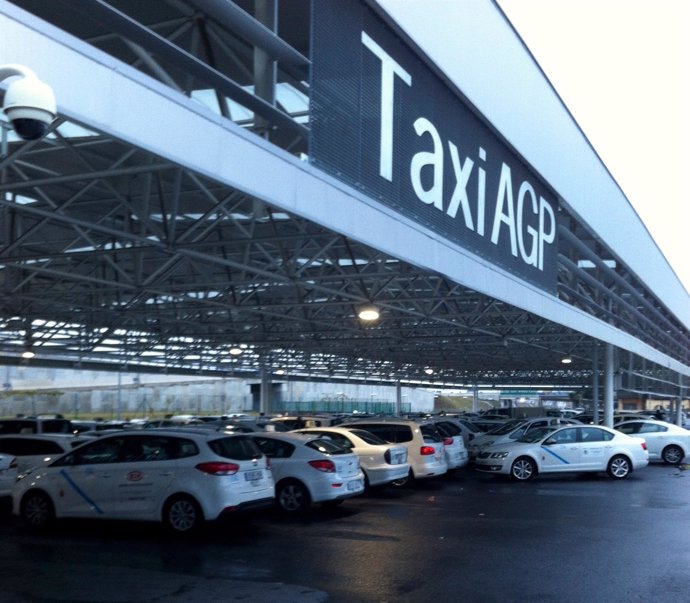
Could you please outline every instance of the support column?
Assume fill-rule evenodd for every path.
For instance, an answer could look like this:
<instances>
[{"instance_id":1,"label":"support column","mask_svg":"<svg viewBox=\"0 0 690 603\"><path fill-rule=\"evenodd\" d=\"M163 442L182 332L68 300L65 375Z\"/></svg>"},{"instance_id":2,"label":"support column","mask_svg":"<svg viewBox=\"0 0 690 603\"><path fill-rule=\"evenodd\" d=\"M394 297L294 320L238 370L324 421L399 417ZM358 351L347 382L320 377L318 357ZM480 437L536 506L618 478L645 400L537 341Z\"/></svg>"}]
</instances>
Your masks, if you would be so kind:
<instances>
[{"instance_id":1,"label":"support column","mask_svg":"<svg viewBox=\"0 0 690 603\"><path fill-rule=\"evenodd\" d=\"M604 425L608 427L613 427L614 386L614 348L612 344L605 343L604 374L605 381L604 386Z\"/></svg>"},{"instance_id":2,"label":"support column","mask_svg":"<svg viewBox=\"0 0 690 603\"><path fill-rule=\"evenodd\" d=\"M676 425L682 426L683 423L682 418L683 387L682 388L683 380L683 376L679 372L678 377L678 395L676 401L676 405L674 421Z\"/></svg>"},{"instance_id":3,"label":"support column","mask_svg":"<svg viewBox=\"0 0 690 603\"><path fill-rule=\"evenodd\" d=\"M271 411L270 406L270 397L271 383L270 376L266 368L262 368L261 371L260 403L260 413L264 415L269 415Z\"/></svg>"},{"instance_id":4,"label":"support column","mask_svg":"<svg viewBox=\"0 0 690 603\"><path fill-rule=\"evenodd\" d=\"M276 63L262 48L254 47L254 92L256 96L275 106L276 102L276 91L277 69ZM255 0L255 19L271 31L275 33L277 29L278 13L278 0ZM254 115L256 132L265 138L269 138L270 125L261 117Z\"/></svg>"},{"instance_id":5,"label":"support column","mask_svg":"<svg viewBox=\"0 0 690 603\"><path fill-rule=\"evenodd\" d=\"M594 424L598 424L599 420L599 399L600 395L599 388L599 343L597 340L594 345L592 356L593 377L592 382L593 420Z\"/></svg>"},{"instance_id":6,"label":"support column","mask_svg":"<svg viewBox=\"0 0 690 603\"><path fill-rule=\"evenodd\" d=\"M400 381L396 381L396 391L395 408L394 412L395 416L402 416L402 400L401 385Z\"/></svg>"},{"instance_id":7,"label":"support column","mask_svg":"<svg viewBox=\"0 0 690 603\"><path fill-rule=\"evenodd\" d=\"M479 399L478 386L474 384L473 388L472 407L472 412L476 412L475 413L479 411Z\"/></svg>"}]
</instances>

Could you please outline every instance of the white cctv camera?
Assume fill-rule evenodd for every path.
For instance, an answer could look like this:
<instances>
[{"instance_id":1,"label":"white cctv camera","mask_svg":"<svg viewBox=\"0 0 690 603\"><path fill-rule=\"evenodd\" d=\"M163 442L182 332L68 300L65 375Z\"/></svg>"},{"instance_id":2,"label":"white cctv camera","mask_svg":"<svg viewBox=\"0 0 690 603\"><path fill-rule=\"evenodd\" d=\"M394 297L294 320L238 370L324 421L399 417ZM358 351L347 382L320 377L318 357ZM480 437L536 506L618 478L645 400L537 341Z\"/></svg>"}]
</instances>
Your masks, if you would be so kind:
<instances>
[{"instance_id":1,"label":"white cctv camera","mask_svg":"<svg viewBox=\"0 0 690 603\"><path fill-rule=\"evenodd\" d=\"M51 88L37 77L33 71L21 65L0 65L0 80L13 77L7 88L3 106L3 110L12 124L17 135L24 140L36 140L43 136L54 119L57 113L55 96Z\"/></svg>"}]
</instances>

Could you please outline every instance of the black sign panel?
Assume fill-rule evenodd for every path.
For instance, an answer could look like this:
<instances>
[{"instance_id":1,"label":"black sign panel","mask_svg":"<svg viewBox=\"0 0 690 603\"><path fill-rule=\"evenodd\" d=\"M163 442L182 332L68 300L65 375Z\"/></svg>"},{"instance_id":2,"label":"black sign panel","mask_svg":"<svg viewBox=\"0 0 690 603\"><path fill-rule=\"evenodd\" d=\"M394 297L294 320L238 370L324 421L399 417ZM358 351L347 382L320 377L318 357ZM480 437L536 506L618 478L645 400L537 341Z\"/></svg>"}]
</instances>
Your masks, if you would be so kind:
<instances>
[{"instance_id":1,"label":"black sign panel","mask_svg":"<svg viewBox=\"0 0 690 603\"><path fill-rule=\"evenodd\" d=\"M555 294L557 274L557 200L547 187L507 145L364 3L359 0L313 1L310 162L437 233L441 237L451 241Z\"/></svg>"}]
</instances>

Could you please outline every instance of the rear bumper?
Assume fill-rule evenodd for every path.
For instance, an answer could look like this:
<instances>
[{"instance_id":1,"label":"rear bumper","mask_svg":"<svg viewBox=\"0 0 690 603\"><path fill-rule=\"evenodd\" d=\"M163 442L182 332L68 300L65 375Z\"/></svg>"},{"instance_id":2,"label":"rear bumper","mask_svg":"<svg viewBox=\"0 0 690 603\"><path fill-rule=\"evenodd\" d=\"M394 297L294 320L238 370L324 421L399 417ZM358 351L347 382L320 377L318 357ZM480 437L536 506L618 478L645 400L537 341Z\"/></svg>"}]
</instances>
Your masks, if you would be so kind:
<instances>
[{"instance_id":1,"label":"rear bumper","mask_svg":"<svg viewBox=\"0 0 690 603\"><path fill-rule=\"evenodd\" d=\"M240 514L242 514L257 510L268 508L273 506L274 502L274 497L268 497L264 498L242 502L235 506L227 507L223 509L216 519L228 518Z\"/></svg>"}]
</instances>

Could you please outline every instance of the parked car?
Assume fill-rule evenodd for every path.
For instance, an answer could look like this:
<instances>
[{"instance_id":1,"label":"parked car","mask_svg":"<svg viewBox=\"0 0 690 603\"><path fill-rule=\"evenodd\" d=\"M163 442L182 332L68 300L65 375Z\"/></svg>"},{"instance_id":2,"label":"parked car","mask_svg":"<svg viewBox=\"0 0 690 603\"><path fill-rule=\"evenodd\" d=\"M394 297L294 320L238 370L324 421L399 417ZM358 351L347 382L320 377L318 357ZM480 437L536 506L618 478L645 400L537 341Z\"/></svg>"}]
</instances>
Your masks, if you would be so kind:
<instances>
[{"instance_id":1,"label":"parked car","mask_svg":"<svg viewBox=\"0 0 690 603\"><path fill-rule=\"evenodd\" d=\"M66 517L161 521L173 532L185 533L195 529L205 520L215 520L226 514L271 505L274 497L274 483L267 459L248 436L188 430L124 431L94 439L59 457L46 467L34 469L19 477L13 490L13 512L22 517L27 525L34 528L43 527L55 518Z\"/></svg>"},{"instance_id":2,"label":"parked car","mask_svg":"<svg viewBox=\"0 0 690 603\"><path fill-rule=\"evenodd\" d=\"M690 454L690 431L674 424L655 420L629 420L615 425L615 429L625 434L641 436L645 439L649 452L649 458L653 461L662 461L667 464L677 465L683 462L684 458Z\"/></svg>"},{"instance_id":3,"label":"parked car","mask_svg":"<svg viewBox=\"0 0 690 603\"><path fill-rule=\"evenodd\" d=\"M493 445L481 451L476 460L476 468L481 471L512 476L516 480L525 481L533 478L539 474L573 472L607 472L609 476L615 479L625 478L633 471L647 466L650 458L644 438L629 436L607 427L588 425L558 427L548 426L534 429L520 439Z\"/></svg>"},{"instance_id":4,"label":"parked car","mask_svg":"<svg viewBox=\"0 0 690 603\"><path fill-rule=\"evenodd\" d=\"M358 457L348 449L340 446L330 439L310 434L268 432L248 434L270 460L276 491L276 503L279 509L288 513L302 512L309 508L312 502L333 506L364 491L364 477Z\"/></svg>"},{"instance_id":5,"label":"parked car","mask_svg":"<svg viewBox=\"0 0 690 603\"><path fill-rule=\"evenodd\" d=\"M270 422L283 426L289 430L294 430L312 427L323 427L335 425L341 422L341 418L334 415L298 415L296 416L282 416L270 418Z\"/></svg>"},{"instance_id":6,"label":"parked car","mask_svg":"<svg viewBox=\"0 0 690 603\"><path fill-rule=\"evenodd\" d=\"M442 441L444 445L444 452L448 471L464 467L468 464L468 452L465 446L461 431L458 428L454 429L449 425L430 419L424 419L416 421L420 424L421 430L423 435L431 435Z\"/></svg>"},{"instance_id":7,"label":"parked car","mask_svg":"<svg viewBox=\"0 0 690 603\"><path fill-rule=\"evenodd\" d=\"M18 472L17 469L17 461L14 456L7 454L0 454L0 498L4 499L11 496L13 486L16 480Z\"/></svg>"},{"instance_id":8,"label":"parked car","mask_svg":"<svg viewBox=\"0 0 690 603\"><path fill-rule=\"evenodd\" d=\"M547 426L558 426L570 424L579 424L579 421L554 417L537 417L533 418L515 419L510 420L486 433L474 438L469 447L469 454L470 460L474 460L482 450L488 447L499 443L518 440L532 430Z\"/></svg>"},{"instance_id":9,"label":"parked car","mask_svg":"<svg viewBox=\"0 0 690 603\"><path fill-rule=\"evenodd\" d=\"M4 419L0 419L0 434L39 433L74 433L71 421L61 418L21 417L23 418Z\"/></svg>"},{"instance_id":10,"label":"parked car","mask_svg":"<svg viewBox=\"0 0 690 603\"><path fill-rule=\"evenodd\" d=\"M470 442L485 432L469 420L461 416L446 416L440 416L430 417L430 420L441 422L450 432L452 432L459 428L462 435L464 444L466 449L469 449Z\"/></svg>"},{"instance_id":11,"label":"parked car","mask_svg":"<svg viewBox=\"0 0 690 603\"><path fill-rule=\"evenodd\" d=\"M87 441L91 441L90 437L78 436L67 434L57 434L43 433L41 434L26 434L0 435L0 453L10 454L16 457L19 473L23 472L34 467L45 466L58 457Z\"/></svg>"},{"instance_id":12,"label":"parked car","mask_svg":"<svg viewBox=\"0 0 690 603\"><path fill-rule=\"evenodd\" d=\"M446 461L443 442L435 435L422 433L420 425L413 421L398 419L376 418L378 419L366 419L342 424L341 427L363 429L376 435L387 442L397 444L405 444L408 450L408 460L411 469L407 478L393 481L393 485L402 486L407 484L410 479L424 479L442 475L447 472L448 466Z\"/></svg>"},{"instance_id":13,"label":"parked car","mask_svg":"<svg viewBox=\"0 0 690 603\"><path fill-rule=\"evenodd\" d=\"M365 487L370 486L374 487L388 484L394 481L406 478L409 472L410 466L407 460L408 454L407 447L403 445L391 445L372 433L361 429L338 427L314 427L295 431L295 433L317 434L321 437L330 439L358 456L365 480Z\"/></svg>"}]
</instances>

